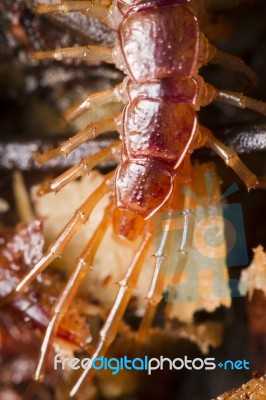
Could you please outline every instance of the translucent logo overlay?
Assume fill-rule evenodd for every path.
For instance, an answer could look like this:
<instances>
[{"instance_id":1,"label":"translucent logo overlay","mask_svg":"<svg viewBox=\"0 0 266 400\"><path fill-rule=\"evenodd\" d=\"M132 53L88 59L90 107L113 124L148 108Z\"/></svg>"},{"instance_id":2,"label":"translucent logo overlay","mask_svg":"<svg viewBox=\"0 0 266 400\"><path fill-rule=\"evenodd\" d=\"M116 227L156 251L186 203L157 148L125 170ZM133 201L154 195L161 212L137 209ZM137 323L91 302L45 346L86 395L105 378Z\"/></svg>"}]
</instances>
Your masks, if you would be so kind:
<instances>
[{"instance_id":1,"label":"translucent logo overlay","mask_svg":"<svg viewBox=\"0 0 266 400\"><path fill-rule=\"evenodd\" d=\"M200 196L185 185L181 192L185 199L192 199L184 203L195 205L178 210L158 213L153 217L155 236L155 256L160 267L160 273L165 275L168 283L164 296L165 300L169 302L198 302L200 290L205 290L201 281L201 276L208 276L208 288L206 288L213 298L241 297L239 290L239 281L235 279L229 279L226 267L236 267L248 264L248 258L242 207L240 203L233 203L225 202L226 198L238 190L238 185L234 184L220 196L214 196L214 183L217 178L216 173L205 173L205 181L204 196Z\"/></svg>"}]
</instances>

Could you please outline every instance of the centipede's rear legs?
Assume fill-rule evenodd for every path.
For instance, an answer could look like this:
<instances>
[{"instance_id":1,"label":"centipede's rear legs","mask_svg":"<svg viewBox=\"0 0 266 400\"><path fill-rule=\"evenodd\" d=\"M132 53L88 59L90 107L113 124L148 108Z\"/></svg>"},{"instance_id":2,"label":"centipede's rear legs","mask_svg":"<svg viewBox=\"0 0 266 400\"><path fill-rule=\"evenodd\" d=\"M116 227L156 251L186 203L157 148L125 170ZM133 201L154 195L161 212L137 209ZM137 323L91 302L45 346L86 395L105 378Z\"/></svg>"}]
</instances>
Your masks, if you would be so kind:
<instances>
[{"instance_id":1,"label":"centipede's rear legs","mask_svg":"<svg viewBox=\"0 0 266 400\"><path fill-rule=\"evenodd\" d=\"M119 283L119 290L115 301L107 319L100 332L100 338L95 351L91 359L88 367L82 374L70 393L70 397L74 397L78 392L85 381L90 379L95 372L92 366L93 361L97 358L105 355L116 336L123 316L133 292L140 274L148 252L152 242L152 235L150 229L149 223L147 223L140 242L140 245L123 278Z\"/></svg>"},{"instance_id":2,"label":"centipede's rear legs","mask_svg":"<svg viewBox=\"0 0 266 400\"><path fill-rule=\"evenodd\" d=\"M67 313L70 305L82 281L88 270L92 267L95 255L108 227L111 223L114 206L112 201L107 207L101 221L95 230L91 238L82 253L78 258L75 266L66 284L54 305L53 310L42 344L36 369L33 378L33 383L29 386L27 391L24 396L24 400L30 399L36 390L36 386L43 380L48 357L50 353L51 347L56 336L62 319Z\"/></svg>"},{"instance_id":3,"label":"centipede's rear legs","mask_svg":"<svg viewBox=\"0 0 266 400\"><path fill-rule=\"evenodd\" d=\"M159 303L162 299L165 288L170 289L180 281L180 274L184 271L192 246L195 218L195 214L193 210L193 199L187 195L183 201L180 201L181 186L185 183L188 187L192 186L192 173L190 160L187 158L185 167L186 169L185 179L176 178L175 187L173 191L173 198L176 198L175 193L178 193L179 200L179 204L172 204L171 207L173 209L163 214L167 217L165 221L161 221L161 213L154 217L160 220L160 225L164 222L163 230L158 248L156 248L155 259L154 272L147 298L147 303L145 311L137 336L137 341L141 343L148 337L149 330L151 326ZM184 210L179 214L182 221L183 228L182 233L182 237L179 249L176 249L176 239L174 233L177 221L176 209ZM173 269L171 261L169 263L169 257L178 251L177 262Z\"/></svg>"}]
</instances>

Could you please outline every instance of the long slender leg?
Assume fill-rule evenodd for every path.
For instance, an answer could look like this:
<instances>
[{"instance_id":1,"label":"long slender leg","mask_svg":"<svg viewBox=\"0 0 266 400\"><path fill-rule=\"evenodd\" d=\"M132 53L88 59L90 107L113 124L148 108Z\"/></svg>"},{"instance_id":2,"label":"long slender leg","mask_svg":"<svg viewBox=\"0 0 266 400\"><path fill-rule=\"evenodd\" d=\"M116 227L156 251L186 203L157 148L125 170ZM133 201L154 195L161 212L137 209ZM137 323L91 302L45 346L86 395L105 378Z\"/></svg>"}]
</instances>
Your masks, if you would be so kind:
<instances>
[{"instance_id":1,"label":"long slender leg","mask_svg":"<svg viewBox=\"0 0 266 400\"><path fill-rule=\"evenodd\" d=\"M47 193L60 191L64 187L69 183L84 175L89 173L94 167L100 163L113 157L114 158L118 153L121 146L121 142L119 141L114 143L110 146L82 160L71 168L51 181L50 182L46 182L39 187L37 194L41 196Z\"/></svg>"},{"instance_id":2,"label":"long slender leg","mask_svg":"<svg viewBox=\"0 0 266 400\"><path fill-rule=\"evenodd\" d=\"M125 311L135 287L144 262L145 260L152 241L151 233L147 230L142 238L140 246L135 255L123 279L119 283L120 287L114 304L104 325L100 333L100 338L95 351L90 361L89 367L84 371L71 391L70 397L74 397L77 393L84 382L92 376L94 371L91 367L93 362L95 359L104 355L115 338L119 328L120 322L122 319Z\"/></svg>"},{"instance_id":3,"label":"long slender leg","mask_svg":"<svg viewBox=\"0 0 266 400\"><path fill-rule=\"evenodd\" d=\"M220 141L211 133L209 129L201 126L200 129L200 133L201 137L199 141L200 147L205 146L211 148L215 152L224 160L225 164L232 168L235 172L245 184L248 190L255 188L259 186L259 181L256 175L251 172L248 168L239 158L235 152L225 145Z\"/></svg>"},{"instance_id":4,"label":"long slender leg","mask_svg":"<svg viewBox=\"0 0 266 400\"><path fill-rule=\"evenodd\" d=\"M180 197L181 189L181 184L185 183L190 188L192 176L191 163L187 158L185 166L186 171L183 177L180 176L176 178L174 193L178 193L178 201L176 201L176 197L173 193L173 198L171 202L171 206L172 210L168 212L167 218L163 221L163 231L158 249L155 255L156 259L153 278L147 298L148 302L141 323L137 336L138 342L143 342L147 336L153 320L157 307L163 296L164 289L177 283L175 278L180 276L180 272L184 269L192 244L195 216L191 209L193 206L193 199L186 195L184 199ZM180 244L180 248L176 251L177 242L175 232L177 232L177 226L181 217L183 221L183 230ZM173 262L175 265L173 269Z\"/></svg>"},{"instance_id":5,"label":"long slender leg","mask_svg":"<svg viewBox=\"0 0 266 400\"><path fill-rule=\"evenodd\" d=\"M156 266L152 280L152 284L149 292L147 298L148 301L144 316L141 322L140 328L136 339L143 342L147 336L155 314L157 307L163 296L164 289L165 290L167 286L170 294L168 299L171 299L171 288L176 286L175 285L179 282L181 273L185 268L192 246L195 218L195 213L191 210L186 209L183 213L184 223L184 228L182 236L181 245L178 251L177 259L172 275L169 270L167 275L162 274L162 267L165 260L164 256L159 257L156 261ZM176 243L171 243L172 251L177 251L173 248ZM167 235L167 229L173 229L169 226L165 225L166 233ZM166 308L166 313L168 312L168 308ZM173 269L172 265L170 269Z\"/></svg>"},{"instance_id":6,"label":"long slender leg","mask_svg":"<svg viewBox=\"0 0 266 400\"><path fill-rule=\"evenodd\" d=\"M171 210L168 214L168 219L164 227L161 238L159 247L155 255L155 262L154 271L149 291L147 297L147 303L144 315L142 319L140 327L136 338L138 342L143 342L147 336L148 332L153 320L157 307L163 295L163 291L165 287L165 283L167 276L167 269L166 265L168 261L169 250L169 246L171 250L172 240L171 234L172 230L171 227L173 224L173 213Z\"/></svg>"},{"instance_id":7,"label":"long slender leg","mask_svg":"<svg viewBox=\"0 0 266 400\"><path fill-rule=\"evenodd\" d=\"M32 381L23 397L23 400L30 400L36 391L38 384L42 381L45 373L45 368L47 363L47 359L51 351L51 347L56 336L62 319L67 313L69 307L77 291L79 286L88 270L92 264L97 250L107 229L111 222L112 211L113 211L114 206L111 202L106 209L103 218L80 256L64 288L60 294L53 308L52 317L49 322L41 347L38 361Z\"/></svg>"},{"instance_id":8,"label":"long slender leg","mask_svg":"<svg viewBox=\"0 0 266 400\"><path fill-rule=\"evenodd\" d=\"M259 101L255 99L247 97L240 93L234 92L229 91L217 90L214 100L220 102L226 103L236 107L244 109L246 108L251 109L260 113L264 115L266 115L266 102Z\"/></svg>"},{"instance_id":9,"label":"long slender leg","mask_svg":"<svg viewBox=\"0 0 266 400\"><path fill-rule=\"evenodd\" d=\"M225 67L242 74L253 86L257 83L257 79L256 75L252 69L239 57L232 54L221 51L216 49L216 51L214 57L209 60L209 63L214 64L216 64Z\"/></svg>"},{"instance_id":10,"label":"long slender leg","mask_svg":"<svg viewBox=\"0 0 266 400\"><path fill-rule=\"evenodd\" d=\"M100 46L80 46L82 47L77 47L61 48L53 50L36 52L32 54L32 59L37 60L52 59L57 61L61 61L65 59L77 59L90 62L103 62L112 64L116 64L113 55L113 48L104 47Z\"/></svg>"},{"instance_id":11,"label":"long slender leg","mask_svg":"<svg viewBox=\"0 0 266 400\"><path fill-rule=\"evenodd\" d=\"M168 288L169 293L168 298L168 304L166 308L166 315L169 314L169 310L171 307L172 288L173 288L178 284L180 280L181 274L184 270L190 253L192 248L194 228L195 224L195 211L190 209L186 209L183 211L184 219L184 228L180 248L178 251L178 260L175 266L175 272L172 277L170 284Z\"/></svg>"},{"instance_id":12,"label":"long slender leg","mask_svg":"<svg viewBox=\"0 0 266 400\"><path fill-rule=\"evenodd\" d=\"M115 122L117 115L115 117L98 122L93 124L89 124L82 130L74 136L56 148L43 154L37 154L35 157L40 164L44 164L49 160L63 155L67 155L83 143L91 139L93 139L99 135L105 132L112 131L116 131L116 124Z\"/></svg>"},{"instance_id":13,"label":"long slender leg","mask_svg":"<svg viewBox=\"0 0 266 400\"><path fill-rule=\"evenodd\" d=\"M47 5L38 5L33 8L33 12L40 14L44 14L58 12L64 13L75 12L81 12L91 17L95 18L104 23L108 24L108 14L109 8L102 6L94 5L92 1L62 1L59 3Z\"/></svg>"},{"instance_id":14,"label":"long slender leg","mask_svg":"<svg viewBox=\"0 0 266 400\"><path fill-rule=\"evenodd\" d=\"M102 107L104 105L111 103L122 102L121 91L123 87L122 83L112 88L114 89L107 90L90 95L86 99L79 103L75 105L71 108L65 112L64 117L67 122L71 122L87 110L98 107Z\"/></svg>"},{"instance_id":15,"label":"long slender leg","mask_svg":"<svg viewBox=\"0 0 266 400\"><path fill-rule=\"evenodd\" d=\"M93 209L99 201L110 189L108 182L114 175L114 170L111 173L107 174L102 184L95 190L75 213L59 234L56 239L52 242L47 251L35 266L23 277L12 291L5 297L1 299L0 306L11 300L24 290L37 276L39 274L56 258L60 255L70 240L75 234L77 232L81 225L87 222Z\"/></svg>"},{"instance_id":16,"label":"long slender leg","mask_svg":"<svg viewBox=\"0 0 266 400\"><path fill-rule=\"evenodd\" d=\"M59 296L53 308L52 317L48 325L41 348L38 363L33 378L35 382L40 382L43 378L45 371L46 362L50 352L53 341L56 336L60 323L64 315L66 315L69 307L77 291L79 286L90 267L92 266L96 251L101 243L107 229L111 222L114 205L112 201L106 209L102 219L82 253L78 259L76 264L65 286Z\"/></svg>"}]
</instances>

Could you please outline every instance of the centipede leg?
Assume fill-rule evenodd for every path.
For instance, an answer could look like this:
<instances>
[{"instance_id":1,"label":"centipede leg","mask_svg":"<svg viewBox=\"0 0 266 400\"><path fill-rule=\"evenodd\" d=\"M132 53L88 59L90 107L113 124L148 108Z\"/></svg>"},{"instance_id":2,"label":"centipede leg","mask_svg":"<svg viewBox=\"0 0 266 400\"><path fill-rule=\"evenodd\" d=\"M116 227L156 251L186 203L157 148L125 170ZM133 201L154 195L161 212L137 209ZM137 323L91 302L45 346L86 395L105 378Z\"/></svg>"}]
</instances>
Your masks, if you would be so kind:
<instances>
[{"instance_id":1,"label":"centipede leg","mask_svg":"<svg viewBox=\"0 0 266 400\"><path fill-rule=\"evenodd\" d=\"M190 180L187 181L186 186L188 188L188 192L185 196L184 201L183 210L181 214L183 219L183 228L181 242L179 248L177 252L177 261L174 267L173 273L169 276L171 277L170 282L168 286L168 294L167 299L168 301L165 313L168 318L171 312L172 302L172 298L175 286L180 282L180 277L186 266L187 261L192 248L194 231L195 223L195 205L193 197L189 195L192 191L192 171L190 171Z\"/></svg>"},{"instance_id":2,"label":"centipede leg","mask_svg":"<svg viewBox=\"0 0 266 400\"><path fill-rule=\"evenodd\" d=\"M222 158L226 165L227 165L233 169L235 173L239 176L246 186L248 190L255 188L259 186L259 181L256 175L241 161L236 153L220 141L206 128L201 126L200 128L201 140L201 145L211 148L215 152Z\"/></svg>"},{"instance_id":3,"label":"centipede leg","mask_svg":"<svg viewBox=\"0 0 266 400\"><path fill-rule=\"evenodd\" d=\"M94 257L97 250L102 241L107 229L111 222L112 213L114 205L111 202L106 209L102 219L84 250L78 259L76 264L64 288L60 294L53 308L52 315L45 334L41 348L38 363L33 378L34 384L30 386L24 398L30 399L33 391L37 384L43 380L47 359L49 355L53 341L55 338L62 318L66 315L69 307L77 291L79 286L88 270L93 264Z\"/></svg>"},{"instance_id":4,"label":"centipede leg","mask_svg":"<svg viewBox=\"0 0 266 400\"><path fill-rule=\"evenodd\" d=\"M100 338L97 347L90 361L89 367L84 371L75 385L71 390L70 397L74 397L77 393L85 381L86 380L91 378L95 370L92 369L92 363L97 358L105 355L109 347L115 338L119 328L120 323L135 287L144 262L145 260L152 241L152 237L148 228L142 238L140 246L135 255L123 279L119 283L120 287L116 299L107 319L100 333Z\"/></svg>"},{"instance_id":5,"label":"centipede leg","mask_svg":"<svg viewBox=\"0 0 266 400\"><path fill-rule=\"evenodd\" d=\"M57 61L61 61L65 59L76 59L91 62L103 62L112 64L116 64L113 55L113 48L104 47L100 46L80 46L82 47L77 47L61 48L49 51L44 51L36 52L32 54L32 59L37 60L52 59Z\"/></svg>"},{"instance_id":6,"label":"centipede leg","mask_svg":"<svg viewBox=\"0 0 266 400\"><path fill-rule=\"evenodd\" d=\"M171 225L173 222L173 213L169 211L169 218L163 231L158 250L155 255L155 262L154 271L150 287L148 294L146 298L147 302L144 315L141 322L139 330L138 330L136 339L139 343L143 342L148 335L149 330L152 324L155 313L158 305L161 300L163 295L163 291L165 287L165 283L167 276L167 268L165 265L168 261L169 248L172 244L171 229Z\"/></svg>"},{"instance_id":7,"label":"centipede leg","mask_svg":"<svg viewBox=\"0 0 266 400\"><path fill-rule=\"evenodd\" d=\"M221 102L232 105L236 107L244 109L245 108L251 109L260 113L264 115L266 115L266 103L243 95L243 94L235 92L218 90L215 97L215 101Z\"/></svg>"},{"instance_id":8,"label":"centipede leg","mask_svg":"<svg viewBox=\"0 0 266 400\"><path fill-rule=\"evenodd\" d=\"M257 79L256 75L252 69L239 57L229 53L221 51L216 49L215 55L209 61L209 63L214 64L216 64L230 69L243 75L248 81L251 85L256 85L257 81Z\"/></svg>"},{"instance_id":9,"label":"centipede leg","mask_svg":"<svg viewBox=\"0 0 266 400\"><path fill-rule=\"evenodd\" d=\"M171 211L167 211L167 218L163 221L163 231L161 235L161 239L155 257L156 258L154 272L149 292L147 296L147 304L137 336L137 340L142 343L147 336L151 325L158 305L162 298L165 288L176 284L177 276L179 277L181 272L185 267L190 250L191 250L194 227L195 216L191 209L193 206L193 199L189 196L185 196L184 202L180 195L177 203L175 196L171 202ZM186 172L184 177L179 176L176 178L174 192L181 193L181 185L185 182L188 189L191 185L192 173L190 159L186 158ZM178 219L182 219L183 230L180 244L180 248L176 252L176 226L178 223L176 214L178 210L184 210L179 212ZM173 269L172 265L173 261L171 257L175 252L178 256L174 258L174 262L178 261ZM163 214L166 216L166 212Z\"/></svg>"},{"instance_id":10,"label":"centipede leg","mask_svg":"<svg viewBox=\"0 0 266 400\"><path fill-rule=\"evenodd\" d=\"M64 13L75 12L81 12L91 17L95 18L104 23L108 23L108 8L103 6L96 5L91 1L61 1L60 3L45 5L40 5L33 7L33 12L40 14L44 14L58 12Z\"/></svg>"},{"instance_id":11,"label":"centipede leg","mask_svg":"<svg viewBox=\"0 0 266 400\"><path fill-rule=\"evenodd\" d=\"M82 160L77 164L60 175L51 181L46 182L39 187L37 194L41 196L47 193L60 191L64 187L71 182L84 175L89 174L92 169L100 163L115 157L118 153L121 146L121 142L117 141L110 146Z\"/></svg>"},{"instance_id":12,"label":"centipede leg","mask_svg":"<svg viewBox=\"0 0 266 400\"><path fill-rule=\"evenodd\" d=\"M87 110L104 106L104 105L117 102L121 102L122 100L120 93L122 88L122 84L120 84L113 88L114 89L107 90L90 95L84 100L75 105L71 108L65 112L64 117L67 122L71 122L78 117Z\"/></svg>"},{"instance_id":13,"label":"centipede leg","mask_svg":"<svg viewBox=\"0 0 266 400\"><path fill-rule=\"evenodd\" d=\"M183 232L181 245L178 251L178 256L177 263L174 268L175 270L169 285L168 288L167 305L165 313L168 319L171 313L172 303L174 297L175 287L180 281L181 274L184 270L190 253L192 248L194 230L195 222L195 211L190 209L183 210L184 220L184 228Z\"/></svg>"},{"instance_id":14,"label":"centipede leg","mask_svg":"<svg viewBox=\"0 0 266 400\"><path fill-rule=\"evenodd\" d=\"M1 299L0 306L11 300L26 289L36 277L55 259L60 256L63 250L71 239L79 229L81 225L87 222L93 209L99 201L110 189L107 181L114 177L114 172L107 174L103 182L86 200L75 212L73 216L65 226L51 245L49 246L47 251L44 255L30 271L23 277L12 291L6 296Z\"/></svg>"},{"instance_id":15,"label":"centipede leg","mask_svg":"<svg viewBox=\"0 0 266 400\"><path fill-rule=\"evenodd\" d=\"M115 117L98 122L93 124L89 124L83 129L71 138L56 148L43 154L38 154L35 156L37 160L41 165L52 159L63 155L67 155L83 143L91 139L93 139L99 135L105 132L112 131L116 131L116 125L115 121L117 114Z\"/></svg>"}]
</instances>

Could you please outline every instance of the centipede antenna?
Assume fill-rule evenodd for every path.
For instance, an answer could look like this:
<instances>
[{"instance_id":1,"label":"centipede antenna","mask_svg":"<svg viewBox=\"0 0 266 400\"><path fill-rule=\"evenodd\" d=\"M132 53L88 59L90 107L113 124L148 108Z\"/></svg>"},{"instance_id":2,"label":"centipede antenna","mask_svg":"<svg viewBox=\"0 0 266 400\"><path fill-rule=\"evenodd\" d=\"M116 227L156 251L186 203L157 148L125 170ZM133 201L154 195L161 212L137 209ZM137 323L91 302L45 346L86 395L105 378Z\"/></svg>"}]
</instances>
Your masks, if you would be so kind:
<instances>
[{"instance_id":1,"label":"centipede antenna","mask_svg":"<svg viewBox=\"0 0 266 400\"><path fill-rule=\"evenodd\" d=\"M108 182L114 175L114 171L113 171L106 175L104 180L101 185L97 188L75 212L73 216L61 231L55 240L50 245L47 251L44 255L30 271L21 279L17 285L7 296L2 298L0 302L0 306L11 300L25 289L41 272L45 270L48 265L55 259L60 256L63 250L71 239L79 229L81 225L87 222L93 209L97 205L100 200L110 189Z\"/></svg>"},{"instance_id":2,"label":"centipede antenna","mask_svg":"<svg viewBox=\"0 0 266 400\"><path fill-rule=\"evenodd\" d=\"M117 141L110 146L82 160L77 164L60 175L50 182L46 182L39 187L37 193L40 196L52 192L58 192L69 183L86 174L89 174L92 169L100 163L109 159L114 158L114 153L118 152L121 145L121 141Z\"/></svg>"},{"instance_id":3,"label":"centipede antenna","mask_svg":"<svg viewBox=\"0 0 266 400\"><path fill-rule=\"evenodd\" d=\"M90 95L84 100L75 105L71 108L65 112L64 117L67 122L70 122L74 120L87 110L95 108L104 106L104 105L117 102L121 102L121 96L118 96L123 84L118 84L115 88L96 93Z\"/></svg>"},{"instance_id":4,"label":"centipede antenna","mask_svg":"<svg viewBox=\"0 0 266 400\"><path fill-rule=\"evenodd\" d=\"M232 54L218 50L216 50L214 57L209 60L209 63L219 65L223 67L228 68L234 71L243 75L251 85L255 86L257 83L257 77L255 73L252 68L247 65L241 58Z\"/></svg>"},{"instance_id":5,"label":"centipede antenna","mask_svg":"<svg viewBox=\"0 0 266 400\"><path fill-rule=\"evenodd\" d=\"M141 243L129 267L126 272L124 278L119 283L120 287L114 304L100 333L100 338L95 351L90 361L89 366L82 374L70 392L70 397L74 397L76 395L83 383L91 378L95 370L92 369L92 364L95 359L104 355L115 338L118 332L119 326L136 284L143 265L152 241L152 236L147 225L146 227L146 231L142 238Z\"/></svg>"},{"instance_id":6,"label":"centipede antenna","mask_svg":"<svg viewBox=\"0 0 266 400\"><path fill-rule=\"evenodd\" d=\"M59 296L53 308L52 317L48 325L43 341L37 366L34 375L34 381L41 381L44 375L46 362L49 355L51 346L56 335L61 321L64 315L66 315L69 307L82 281L88 270L93 264L95 254L111 222L112 212L114 208L114 204L112 201L106 208L102 219L82 253L79 257L73 270L65 286Z\"/></svg>"},{"instance_id":7,"label":"centipede antenna","mask_svg":"<svg viewBox=\"0 0 266 400\"><path fill-rule=\"evenodd\" d=\"M220 102L221 102L232 105L239 108L246 109L244 108L251 109L264 115L266 115L266 103L243 95L243 94L235 92L228 91L218 90L215 97L215 101Z\"/></svg>"},{"instance_id":8,"label":"centipede antenna","mask_svg":"<svg viewBox=\"0 0 266 400\"><path fill-rule=\"evenodd\" d=\"M32 59L39 61L39 60L52 59L57 61L61 61L65 59L76 59L89 62L103 62L112 64L116 64L113 55L113 48L104 47L100 46L83 46L79 47L60 48L55 50L45 51L36 52L32 54Z\"/></svg>"},{"instance_id":9,"label":"centipede antenna","mask_svg":"<svg viewBox=\"0 0 266 400\"><path fill-rule=\"evenodd\" d=\"M74 136L56 148L43 154L38 154L34 156L41 165L52 159L63 155L67 155L83 143L89 140L93 139L99 135L105 132L112 131L116 131L116 125L115 120L118 115L115 116L115 117L87 125L86 127Z\"/></svg>"}]
</instances>

